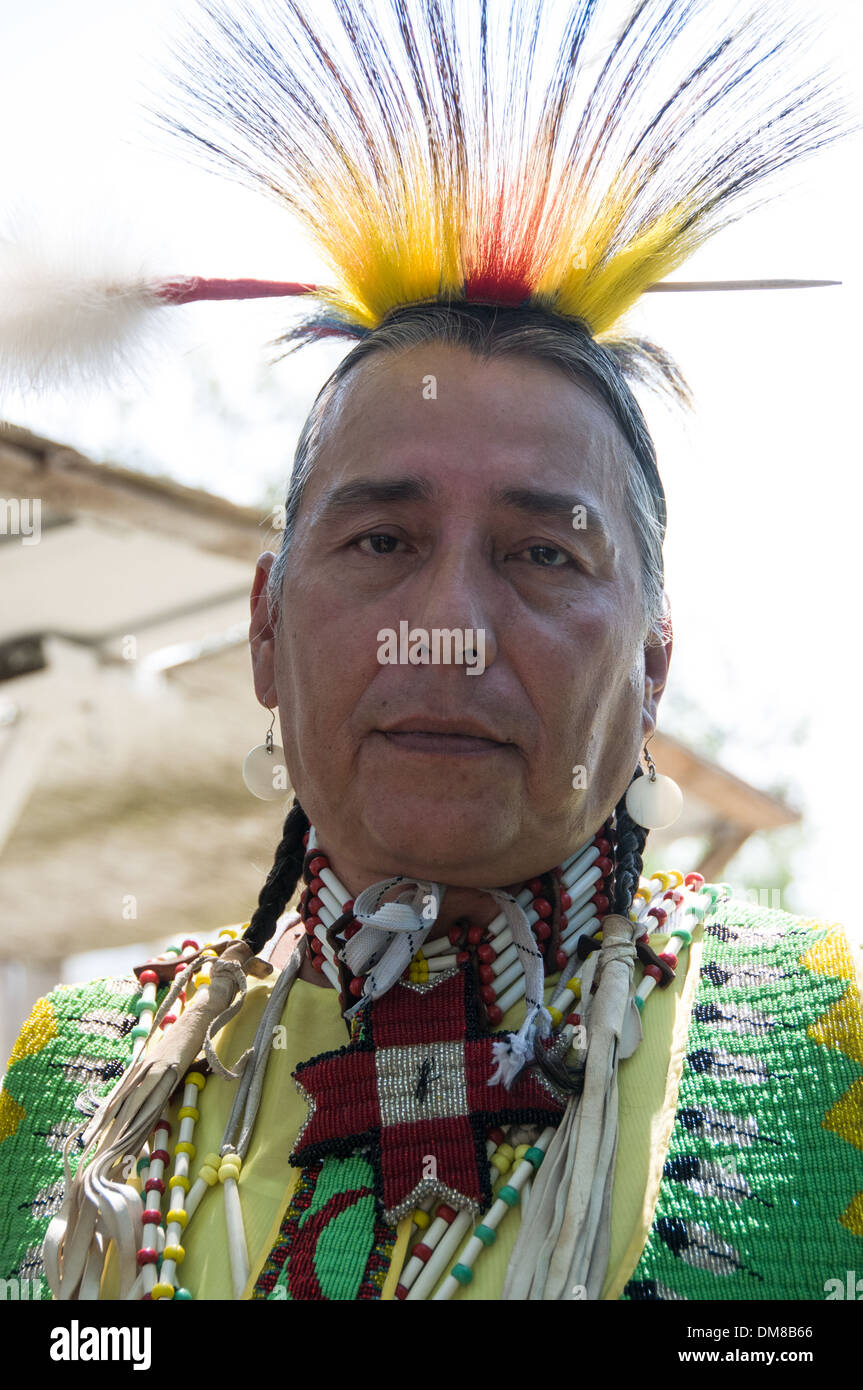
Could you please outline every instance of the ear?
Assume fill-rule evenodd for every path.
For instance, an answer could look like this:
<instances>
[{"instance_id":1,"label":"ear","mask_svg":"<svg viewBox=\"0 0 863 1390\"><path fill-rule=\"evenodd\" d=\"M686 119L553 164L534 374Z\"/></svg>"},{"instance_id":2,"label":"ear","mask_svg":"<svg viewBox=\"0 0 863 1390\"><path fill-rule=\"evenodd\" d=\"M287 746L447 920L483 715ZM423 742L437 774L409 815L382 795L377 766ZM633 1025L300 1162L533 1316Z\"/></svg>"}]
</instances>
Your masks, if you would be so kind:
<instances>
[{"instance_id":1,"label":"ear","mask_svg":"<svg viewBox=\"0 0 863 1390\"><path fill-rule=\"evenodd\" d=\"M249 637L255 694L260 703L268 709L276 708L278 701L275 683L275 632L271 622L267 595L270 570L276 558L272 552L266 552L258 558L250 598L251 620Z\"/></svg>"},{"instance_id":2,"label":"ear","mask_svg":"<svg viewBox=\"0 0 863 1390\"><path fill-rule=\"evenodd\" d=\"M670 604L666 595L659 629L651 634L652 640L644 646L644 698L642 714L642 728L644 741L650 738L656 729L658 705L666 685L673 644L673 631Z\"/></svg>"}]
</instances>

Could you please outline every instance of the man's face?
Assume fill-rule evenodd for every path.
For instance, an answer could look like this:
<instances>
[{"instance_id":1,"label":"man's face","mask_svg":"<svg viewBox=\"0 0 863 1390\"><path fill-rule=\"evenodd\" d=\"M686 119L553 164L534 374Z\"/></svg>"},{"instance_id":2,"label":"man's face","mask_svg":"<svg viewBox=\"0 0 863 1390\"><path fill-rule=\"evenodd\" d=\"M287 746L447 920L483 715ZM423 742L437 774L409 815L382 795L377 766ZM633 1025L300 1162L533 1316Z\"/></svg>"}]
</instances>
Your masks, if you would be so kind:
<instances>
[{"instance_id":1,"label":"man's face","mask_svg":"<svg viewBox=\"0 0 863 1390\"><path fill-rule=\"evenodd\" d=\"M605 409L555 367L522 357L482 361L465 349L435 345L368 359L349 377L328 410L319 450L297 520L283 589L281 624L253 642L258 697L278 707L287 767L297 796L346 879L402 873L468 887L513 883L556 865L597 829L630 782L663 680L644 674L639 556L623 501L623 439ZM470 674L471 647L462 665L381 662L381 632L407 628L483 632L485 670Z\"/></svg>"}]
</instances>

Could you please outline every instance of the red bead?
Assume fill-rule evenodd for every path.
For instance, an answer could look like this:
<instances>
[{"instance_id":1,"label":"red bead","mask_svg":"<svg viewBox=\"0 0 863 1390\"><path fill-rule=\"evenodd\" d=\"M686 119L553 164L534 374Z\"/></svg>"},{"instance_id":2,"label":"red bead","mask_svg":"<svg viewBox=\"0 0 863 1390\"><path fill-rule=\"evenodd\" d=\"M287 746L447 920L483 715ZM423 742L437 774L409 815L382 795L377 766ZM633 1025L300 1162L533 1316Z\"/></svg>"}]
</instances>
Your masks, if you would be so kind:
<instances>
[{"instance_id":1,"label":"red bead","mask_svg":"<svg viewBox=\"0 0 863 1390\"><path fill-rule=\"evenodd\" d=\"M470 960L470 953L464 950L458 952L456 956L456 962L458 965L462 965L466 963Z\"/></svg>"},{"instance_id":2,"label":"red bead","mask_svg":"<svg viewBox=\"0 0 863 1390\"><path fill-rule=\"evenodd\" d=\"M356 998L363 994L364 980L362 977L357 977L349 983L349 992Z\"/></svg>"},{"instance_id":3,"label":"red bead","mask_svg":"<svg viewBox=\"0 0 863 1390\"><path fill-rule=\"evenodd\" d=\"M355 902L354 898L350 898L342 904L342 912L347 913L352 912L354 908Z\"/></svg>"},{"instance_id":4,"label":"red bead","mask_svg":"<svg viewBox=\"0 0 863 1390\"><path fill-rule=\"evenodd\" d=\"M346 927L344 934L346 940L352 939L362 928L362 924L354 921Z\"/></svg>"},{"instance_id":5,"label":"red bead","mask_svg":"<svg viewBox=\"0 0 863 1390\"><path fill-rule=\"evenodd\" d=\"M610 904L607 895L596 893L591 900L594 905L599 916L603 916L608 912Z\"/></svg>"},{"instance_id":6,"label":"red bead","mask_svg":"<svg viewBox=\"0 0 863 1390\"><path fill-rule=\"evenodd\" d=\"M197 941L187 937L181 944L181 949L186 950L184 949L190 948L196 951L199 949L199 945Z\"/></svg>"},{"instance_id":7,"label":"red bead","mask_svg":"<svg viewBox=\"0 0 863 1390\"><path fill-rule=\"evenodd\" d=\"M161 1180L163 1179L151 1178L147 1180L145 1187L145 1192L158 1191L160 1195L164 1193L165 1189L165 1183Z\"/></svg>"},{"instance_id":8,"label":"red bead","mask_svg":"<svg viewBox=\"0 0 863 1390\"><path fill-rule=\"evenodd\" d=\"M161 1221L161 1213L158 1209L150 1208L146 1208L142 1214L142 1224L159 1224Z\"/></svg>"},{"instance_id":9,"label":"red bead","mask_svg":"<svg viewBox=\"0 0 863 1390\"><path fill-rule=\"evenodd\" d=\"M534 898L544 892L544 886L541 879L537 878L533 878L527 882L526 886Z\"/></svg>"},{"instance_id":10,"label":"red bead","mask_svg":"<svg viewBox=\"0 0 863 1390\"><path fill-rule=\"evenodd\" d=\"M547 921L540 920L534 927L534 932L536 939L540 942L546 941L551 935L551 927Z\"/></svg>"},{"instance_id":11,"label":"red bead","mask_svg":"<svg viewBox=\"0 0 863 1390\"><path fill-rule=\"evenodd\" d=\"M158 1122L154 1127L154 1137L160 1132L164 1132L167 1138L172 1132L172 1127L168 1121L163 1119Z\"/></svg>"},{"instance_id":12,"label":"red bead","mask_svg":"<svg viewBox=\"0 0 863 1390\"><path fill-rule=\"evenodd\" d=\"M488 1005L493 1005L496 1001L497 996L494 988L491 985L481 986L480 993L481 997L484 1003Z\"/></svg>"},{"instance_id":13,"label":"red bead","mask_svg":"<svg viewBox=\"0 0 863 1390\"><path fill-rule=\"evenodd\" d=\"M151 1163L156 1160L161 1160L163 1164L169 1164L170 1160L170 1155L165 1149L159 1148L153 1150L150 1155L150 1161Z\"/></svg>"},{"instance_id":14,"label":"red bead","mask_svg":"<svg viewBox=\"0 0 863 1390\"><path fill-rule=\"evenodd\" d=\"M396 1291L396 1298L400 1300L406 1300L408 1291L402 1284L398 1284Z\"/></svg>"},{"instance_id":15,"label":"red bead","mask_svg":"<svg viewBox=\"0 0 863 1390\"><path fill-rule=\"evenodd\" d=\"M644 975L654 979L657 983L661 983L664 977L660 967L649 963L644 969Z\"/></svg>"},{"instance_id":16,"label":"red bead","mask_svg":"<svg viewBox=\"0 0 863 1390\"><path fill-rule=\"evenodd\" d=\"M455 924L449 928L448 935L448 939L451 945L455 946L459 944L462 936L462 928Z\"/></svg>"},{"instance_id":17,"label":"red bead","mask_svg":"<svg viewBox=\"0 0 863 1390\"><path fill-rule=\"evenodd\" d=\"M323 886L323 880L317 876L312 878L309 884L309 892L313 895L317 895Z\"/></svg>"},{"instance_id":18,"label":"red bead","mask_svg":"<svg viewBox=\"0 0 863 1390\"><path fill-rule=\"evenodd\" d=\"M557 951L555 960L556 966L558 970L563 970L566 965L568 958L565 950L561 948Z\"/></svg>"},{"instance_id":19,"label":"red bead","mask_svg":"<svg viewBox=\"0 0 863 1390\"><path fill-rule=\"evenodd\" d=\"M140 972L139 979L141 984L159 984L159 975L153 970L146 969Z\"/></svg>"},{"instance_id":20,"label":"red bead","mask_svg":"<svg viewBox=\"0 0 863 1390\"><path fill-rule=\"evenodd\" d=\"M490 965L480 965L478 973L481 985L488 985L494 982L495 975Z\"/></svg>"},{"instance_id":21,"label":"red bead","mask_svg":"<svg viewBox=\"0 0 863 1390\"><path fill-rule=\"evenodd\" d=\"M146 1247L138 1250L137 1255L137 1262L140 1267L148 1264L155 1264L158 1259L158 1253L156 1249L150 1247Z\"/></svg>"},{"instance_id":22,"label":"red bead","mask_svg":"<svg viewBox=\"0 0 863 1390\"><path fill-rule=\"evenodd\" d=\"M318 855L309 862L308 869L312 876L319 876L322 870L329 868L329 861L324 855Z\"/></svg>"},{"instance_id":23,"label":"red bead","mask_svg":"<svg viewBox=\"0 0 863 1390\"><path fill-rule=\"evenodd\" d=\"M568 924L568 918L566 914L561 914L559 921L559 929L562 934Z\"/></svg>"},{"instance_id":24,"label":"red bead","mask_svg":"<svg viewBox=\"0 0 863 1390\"><path fill-rule=\"evenodd\" d=\"M572 905L572 900L570 894L567 892L562 892L560 899L560 905L562 910L565 911L569 909Z\"/></svg>"},{"instance_id":25,"label":"red bead","mask_svg":"<svg viewBox=\"0 0 863 1390\"><path fill-rule=\"evenodd\" d=\"M656 921L658 927L660 930L667 920L667 914L664 909L657 907L651 909L650 913L648 915Z\"/></svg>"},{"instance_id":26,"label":"red bead","mask_svg":"<svg viewBox=\"0 0 863 1390\"><path fill-rule=\"evenodd\" d=\"M495 1128L490 1130L487 1136L489 1140L494 1142L499 1147L504 1141L505 1137L503 1129Z\"/></svg>"},{"instance_id":27,"label":"red bead","mask_svg":"<svg viewBox=\"0 0 863 1390\"><path fill-rule=\"evenodd\" d=\"M678 958L675 954L668 952L661 952L658 958L668 964L674 970L678 964Z\"/></svg>"},{"instance_id":28,"label":"red bead","mask_svg":"<svg viewBox=\"0 0 863 1390\"><path fill-rule=\"evenodd\" d=\"M704 885L705 880L701 873L693 872L685 876L684 881L685 886L692 888L699 888Z\"/></svg>"},{"instance_id":29,"label":"red bead","mask_svg":"<svg viewBox=\"0 0 863 1390\"><path fill-rule=\"evenodd\" d=\"M323 972L325 961L323 954L318 954L312 956L311 967L321 974Z\"/></svg>"},{"instance_id":30,"label":"red bead","mask_svg":"<svg viewBox=\"0 0 863 1390\"><path fill-rule=\"evenodd\" d=\"M485 964L490 964L496 960L497 954L493 946L489 943L483 943L477 949L477 954L479 961Z\"/></svg>"},{"instance_id":31,"label":"red bead","mask_svg":"<svg viewBox=\"0 0 863 1390\"><path fill-rule=\"evenodd\" d=\"M456 1216L456 1211L450 1206L446 1204L440 1204L435 1212L435 1216L444 1220L447 1224L451 1224Z\"/></svg>"},{"instance_id":32,"label":"red bead","mask_svg":"<svg viewBox=\"0 0 863 1390\"><path fill-rule=\"evenodd\" d=\"M411 1251L411 1255L419 1259L424 1265L431 1256L432 1252L431 1248L423 1242L418 1242Z\"/></svg>"},{"instance_id":33,"label":"red bead","mask_svg":"<svg viewBox=\"0 0 863 1390\"><path fill-rule=\"evenodd\" d=\"M611 845L608 839L602 837L598 837L593 842L594 846L598 849L601 857L608 857L611 852Z\"/></svg>"},{"instance_id":34,"label":"red bead","mask_svg":"<svg viewBox=\"0 0 863 1390\"><path fill-rule=\"evenodd\" d=\"M580 1014L576 1013L572 1013L567 1016L565 1022L568 1024L574 1026L580 1026Z\"/></svg>"},{"instance_id":35,"label":"red bead","mask_svg":"<svg viewBox=\"0 0 863 1390\"><path fill-rule=\"evenodd\" d=\"M677 889L668 889L663 896L663 900L669 900L678 906L684 902L684 894Z\"/></svg>"},{"instance_id":36,"label":"red bead","mask_svg":"<svg viewBox=\"0 0 863 1390\"><path fill-rule=\"evenodd\" d=\"M539 918L544 919L552 916L552 908L550 903L544 898L539 897L534 899L532 906L537 913Z\"/></svg>"},{"instance_id":37,"label":"red bead","mask_svg":"<svg viewBox=\"0 0 863 1390\"><path fill-rule=\"evenodd\" d=\"M164 1028L176 1022L176 1015L169 1012L162 1019L159 1027Z\"/></svg>"},{"instance_id":38,"label":"red bead","mask_svg":"<svg viewBox=\"0 0 863 1390\"><path fill-rule=\"evenodd\" d=\"M590 867L599 869L603 877L609 875L613 867L610 858L602 856Z\"/></svg>"},{"instance_id":39,"label":"red bead","mask_svg":"<svg viewBox=\"0 0 863 1390\"><path fill-rule=\"evenodd\" d=\"M484 932L484 928L478 925L473 925L468 929L467 940L469 945L477 945L481 942Z\"/></svg>"},{"instance_id":40,"label":"red bead","mask_svg":"<svg viewBox=\"0 0 863 1390\"><path fill-rule=\"evenodd\" d=\"M642 935L637 938L638 944L649 944L649 933L645 930Z\"/></svg>"},{"instance_id":41,"label":"red bead","mask_svg":"<svg viewBox=\"0 0 863 1390\"><path fill-rule=\"evenodd\" d=\"M497 1026L501 1023L503 1015L501 1010L497 1004L488 1007L487 1011L489 1021L493 1026Z\"/></svg>"},{"instance_id":42,"label":"red bead","mask_svg":"<svg viewBox=\"0 0 863 1390\"><path fill-rule=\"evenodd\" d=\"M315 896L311 896L308 901L307 905L309 913L316 914L320 913L323 905L319 897Z\"/></svg>"}]
</instances>

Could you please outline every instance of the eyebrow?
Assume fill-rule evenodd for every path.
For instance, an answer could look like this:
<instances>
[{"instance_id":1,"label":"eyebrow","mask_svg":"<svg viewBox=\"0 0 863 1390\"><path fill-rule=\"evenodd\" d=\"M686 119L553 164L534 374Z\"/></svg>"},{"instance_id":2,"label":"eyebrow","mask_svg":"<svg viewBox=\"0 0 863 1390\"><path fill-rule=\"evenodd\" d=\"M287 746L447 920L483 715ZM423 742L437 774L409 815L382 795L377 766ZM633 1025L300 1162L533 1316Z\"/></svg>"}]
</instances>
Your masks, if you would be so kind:
<instances>
[{"instance_id":1,"label":"eyebrow","mask_svg":"<svg viewBox=\"0 0 863 1390\"><path fill-rule=\"evenodd\" d=\"M358 478L335 488L322 499L319 520L328 520L367 505L434 501L439 492L428 479L413 474L394 479ZM613 549L610 530L599 508L578 494L526 486L501 489L492 493L492 502L538 518L570 519L576 506L584 506L590 525L582 535Z\"/></svg>"},{"instance_id":2,"label":"eyebrow","mask_svg":"<svg viewBox=\"0 0 863 1390\"><path fill-rule=\"evenodd\" d=\"M493 494L493 499L527 514L541 518L559 519L564 516L570 520L577 505L584 508L590 523L586 534L592 533L608 546L612 545L610 531L601 511L595 504L577 494L531 487L506 488Z\"/></svg>"}]
</instances>

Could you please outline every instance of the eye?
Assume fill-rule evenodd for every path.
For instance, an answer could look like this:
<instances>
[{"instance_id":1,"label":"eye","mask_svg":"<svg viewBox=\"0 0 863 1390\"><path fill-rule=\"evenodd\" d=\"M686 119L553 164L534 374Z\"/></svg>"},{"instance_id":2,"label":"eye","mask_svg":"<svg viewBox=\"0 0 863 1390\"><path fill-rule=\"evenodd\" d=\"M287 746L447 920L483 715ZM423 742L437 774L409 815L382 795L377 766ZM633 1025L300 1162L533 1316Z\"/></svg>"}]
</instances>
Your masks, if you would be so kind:
<instances>
[{"instance_id":1,"label":"eye","mask_svg":"<svg viewBox=\"0 0 863 1390\"><path fill-rule=\"evenodd\" d=\"M571 562L571 558L568 553L554 546L543 544L538 544L528 547L522 554L528 554L538 567L551 568L559 568Z\"/></svg>"},{"instance_id":2,"label":"eye","mask_svg":"<svg viewBox=\"0 0 863 1390\"><path fill-rule=\"evenodd\" d=\"M394 553L398 545L403 544L399 538L386 533L369 533L354 540L351 544L363 554L388 555Z\"/></svg>"}]
</instances>

